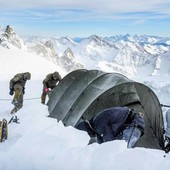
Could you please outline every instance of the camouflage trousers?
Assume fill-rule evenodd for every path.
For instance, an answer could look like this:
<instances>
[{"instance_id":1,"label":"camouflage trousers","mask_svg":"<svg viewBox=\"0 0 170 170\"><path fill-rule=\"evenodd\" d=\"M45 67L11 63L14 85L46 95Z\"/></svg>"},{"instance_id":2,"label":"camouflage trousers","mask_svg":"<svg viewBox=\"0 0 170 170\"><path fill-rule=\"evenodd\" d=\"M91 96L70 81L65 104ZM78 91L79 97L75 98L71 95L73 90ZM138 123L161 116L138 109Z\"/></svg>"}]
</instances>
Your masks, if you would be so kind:
<instances>
[{"instance_id":1,"label":"camouflage trousers","mask_svg":"<svg viewBox=\"0 0 170 170\"><path fill-rule=\"evenodd\" d=\"M18 106L20 108L22 108L23 104L23 87L20 85L16 84L14 87L14 97L12 103L13 104L15 105L16 101Z\"/></svg>"},{"instance_id":2,"label":"camouflage trousers","mask_svg":"<svg viewBox=\"0 0 170 170\"><path fill-rule=\"evenodd\" d=\"M44 92L44 89L43 92L41 96L41 103L44 104L45 104L46 98L47 95L49 97L51 93L51 91L47 92Z\"/></svg>"}]
</instances>

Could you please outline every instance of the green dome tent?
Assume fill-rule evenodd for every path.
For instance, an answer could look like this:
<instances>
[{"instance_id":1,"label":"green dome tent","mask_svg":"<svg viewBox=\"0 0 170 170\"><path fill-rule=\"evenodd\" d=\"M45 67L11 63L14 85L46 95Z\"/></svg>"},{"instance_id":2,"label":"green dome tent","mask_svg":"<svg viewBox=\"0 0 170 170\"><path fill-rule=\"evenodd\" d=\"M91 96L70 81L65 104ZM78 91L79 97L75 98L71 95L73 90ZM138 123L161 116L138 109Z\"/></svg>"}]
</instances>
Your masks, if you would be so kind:
<instances>
[{"instance_id":1,"label":"green dome tent","mask_svg":"<svg viewBox=\"0 0 170 170\"><path fill-rule=\"evenodd\" d=\"M139 140L135 146L149 148L162 149L164 145L163 138L163 126L164 128L162 112L160 103L157 97L151 89L144 84L133 81L122 75L117 73L107 73L97 70L88 70L80 69L82 70L77 70L70 73L64 77L54 90L49 99L48 103L49 117L55 118L59 121L61 120L65 126L70 126L68 125L74 126L82 120L80 119L88 119L88 120L100 111L107 108L117 106L127 106L130 108L134 108L136 111L144 113L145 124L145 133Z\"/></svg>"}]
</instances>

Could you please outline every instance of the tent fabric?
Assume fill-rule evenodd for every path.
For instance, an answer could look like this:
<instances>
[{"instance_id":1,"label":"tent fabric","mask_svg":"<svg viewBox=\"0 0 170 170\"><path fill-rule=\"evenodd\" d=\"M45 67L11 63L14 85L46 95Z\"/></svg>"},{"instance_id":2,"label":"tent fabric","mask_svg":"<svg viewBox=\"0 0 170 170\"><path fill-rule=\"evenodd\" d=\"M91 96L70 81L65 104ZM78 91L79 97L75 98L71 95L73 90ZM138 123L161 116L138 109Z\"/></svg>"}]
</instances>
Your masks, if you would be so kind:
<instances>
[{"instance_id":1,"label":"tent fabric","mask_svg":"<svg viewBox=\"0 0 170 170\"><path fill-rule=\"evenodd\" d=\"M69 125L74 126L78 123L83 119L89 119L95 115L100 111L107 108L115 106L127 106L134 109L135 111L144 113L144 118L146 126L145 129L145 133L140 139L135 146L149 148L162 149L164 145L163 138L163 126L164 128L162 112L160 103L157 97L151 89L144 84L133 81L122 75L117 73L107 73L97 70L90 70L80 69L82 70L77 70L70 73L64 77L54 90L49 99L48 103L49 117L55 118L59 121L62 121L64 125L69 126Z\"/></svg>"}]
</instances>

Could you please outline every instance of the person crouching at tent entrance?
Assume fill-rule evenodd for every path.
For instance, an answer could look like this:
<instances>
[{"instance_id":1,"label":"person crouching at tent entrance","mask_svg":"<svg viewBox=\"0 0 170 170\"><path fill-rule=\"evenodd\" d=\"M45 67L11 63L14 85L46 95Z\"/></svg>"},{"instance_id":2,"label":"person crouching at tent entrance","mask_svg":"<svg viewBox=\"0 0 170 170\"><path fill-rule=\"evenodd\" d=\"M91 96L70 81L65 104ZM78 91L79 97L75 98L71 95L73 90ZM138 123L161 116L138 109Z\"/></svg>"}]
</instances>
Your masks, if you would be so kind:
<instances>
[{"instance_id":1,"label":"person crouching at tent entrance","mask_svg":"<svg viewBox=\"0 0 170 170\"><path fill-rule=\"evenodd\" d=\"M165 144L166 142L165 146L166 145L164 149L167 154L170 150L170 108L166 113L166 118L167 126L165 132Z\"/></svg>"},{"instance_id":2,"label":"person crouching at tent entrance","mask_svg":"<svg viewBox=\"0 0 170 170\"><path fill-rule=\"evenodd\" d=\"M56 86L57 83L61 81L61 77L59 73L57 72L52 73L48 74L44 80L43 81L43 91L41 97L41 103L44 104L45 104L46 96L46 95L50 95L51 90L53 90Z\"/></svg>"},{"instance_id":3,"label":"person crouching at tent entrance","mask_svg":"<svg viewBox=\"0 0 170 170\"><path fill-rule=\"evenodd\" d=\"M132 148L138 140L144 133L145 121L144 123L143 113L138 112L140 113L134 111L133 109L129 109L128 107L113 107L106 109L98 113L88 121L86 120L76 125L75 128L86 131L89 135L91 138L89 142L89 144L94 143L95 136L97 138L97 142L101 144L101 143L114 140L124 140L127 142L127 146L128 148Z\"/></svg>"}]
</instances>

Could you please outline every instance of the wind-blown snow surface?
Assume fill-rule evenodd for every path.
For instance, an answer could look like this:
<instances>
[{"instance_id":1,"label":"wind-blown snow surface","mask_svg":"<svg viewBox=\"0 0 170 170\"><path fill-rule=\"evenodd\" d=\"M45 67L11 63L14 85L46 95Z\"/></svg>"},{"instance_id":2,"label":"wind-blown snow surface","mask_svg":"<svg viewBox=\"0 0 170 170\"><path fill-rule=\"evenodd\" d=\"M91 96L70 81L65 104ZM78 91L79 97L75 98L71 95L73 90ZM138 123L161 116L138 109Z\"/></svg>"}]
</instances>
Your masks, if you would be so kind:
<instances>
[{"instance_id":1,"label":"wind-blown snow surface","mask_svg":"<svg viewBox=\"0 0 170 170\"><path fill-rule=\"evenodd\" d=\"M62 123L54 119L48 117L48 111L47 106L40 104L40 97L42 90L42 79L50 72L57 70L64 76L66 73L62 71L62 69L41 58L23 51L22 52L15 49L6 49L0 46L0 107L1 105L0 114L0 120L5 117L8 121L11 118L10 111L12 107L11 101L12 97L8 95L9 89L9 80L18 72L30 71L32 75L32 79L26 83L26 93L24 96L24 107L16 114L20 120L20 124L13 123L9 124L9 135L7 140L0 144L0 170L68 170L102 170L104 169L109 170L113 169L118 170L134 170L138 169L145 170L169 170L170 166L170 154L166 154L160 150L141 148L127 149L125 141L114 141L105 143L100 145L98 144L87 145L89 138L85 132L79 131L71 127L64 127ZM169 76L164 77L163 74L161 76L139 77L135 77L136 80L143 82L151 87L156 92L162 104L170 104L169 100L170 92L170 85ZM166 109L163 108L165 114Z\"/></svg>"}]
</instances>

